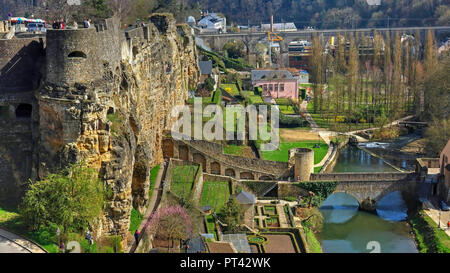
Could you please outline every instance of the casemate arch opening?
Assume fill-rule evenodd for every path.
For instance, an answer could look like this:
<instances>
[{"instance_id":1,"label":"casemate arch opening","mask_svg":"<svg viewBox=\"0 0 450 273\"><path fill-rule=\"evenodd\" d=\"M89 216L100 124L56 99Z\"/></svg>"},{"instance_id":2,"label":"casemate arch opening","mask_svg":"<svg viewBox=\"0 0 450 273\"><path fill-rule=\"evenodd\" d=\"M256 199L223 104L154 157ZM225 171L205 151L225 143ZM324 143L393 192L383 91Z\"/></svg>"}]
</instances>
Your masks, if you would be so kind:
<instances>
[{"instance_id":1,"label":"casemate arch opening","mask_svg":"<svg viewBox=\"0 0 450 273\"><path fill-rule=\"evenodd\" d=\"M84 52L80 51L73 51L75 52L71 52L68 56L68 58L82 58L86 59L87 57L87 56Z\"/></svg>"},{"instance_id":2,"label":"casemate arch opening","mask_svg":"<svg viewBox=\"0 0 450 273\"><path fill-rule=\"evenodd\" d=\"M32 112L32 105L30 104L19 104L15 111L16 118L22 119L26 119L31 118Z\"/></svg>"}]
</instances>

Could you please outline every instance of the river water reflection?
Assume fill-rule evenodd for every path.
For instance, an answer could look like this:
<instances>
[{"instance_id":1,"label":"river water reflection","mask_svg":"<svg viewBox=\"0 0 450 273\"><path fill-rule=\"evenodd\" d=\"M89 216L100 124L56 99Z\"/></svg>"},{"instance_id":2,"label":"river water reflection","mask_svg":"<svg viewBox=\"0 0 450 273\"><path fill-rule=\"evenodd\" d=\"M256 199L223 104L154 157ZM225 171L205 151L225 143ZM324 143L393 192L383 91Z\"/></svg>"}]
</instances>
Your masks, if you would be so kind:
<instances>
[{"instance_id":1,"label":"river water reflection","mask_svg":"<svg viewBox=\"0 0 450 273\"><path fill-rule=\"evenodd\" d=\"M404 221L407 216L407 208L401 196L400 192L394 192L384 197L378 204L377 211L378 215L357 210L359 205L356 199L351 196L344 193L337 193L330 196L324 201L320 210L324 217L324 225L319 237L324 252L331 253L367 253L373 250L371 244L379 245L381 253L414 253L418 251L411 236L409 225ZM395 170L381 160L355 147L350 146L341 152L338 158L333 172L391 172Z\"/></svg>"}]
</instances>

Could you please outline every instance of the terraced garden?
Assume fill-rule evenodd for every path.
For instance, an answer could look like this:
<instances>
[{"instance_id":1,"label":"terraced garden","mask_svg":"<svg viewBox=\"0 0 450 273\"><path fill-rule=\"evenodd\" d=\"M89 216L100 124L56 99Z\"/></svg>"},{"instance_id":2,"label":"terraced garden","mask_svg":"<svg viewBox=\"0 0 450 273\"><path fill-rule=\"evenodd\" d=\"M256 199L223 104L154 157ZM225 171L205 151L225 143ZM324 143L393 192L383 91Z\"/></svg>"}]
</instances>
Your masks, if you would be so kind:
<instances>
[{"instance_id":1,"label":"terraced garden","mask_svg":"<svg viewBox=\"0 0 450 273\"><path fill-rule=\"evenodd\" d=\"M279 218L278 216L274 216L272 217L268 217L264 219L264 223L265 227L269 228L280 227L280 223Z\"/></svg>"},{"instance_id":2,"label":"terraced garden","mask_svg":"<svg viewBox=\"0 0 450 273\"><path fill-rule=\"evenodd\" d=\"M263 206L263 214L268 216L272 216L277 214L276 207L274 206L269 206L265 205L267 206Z\"/></svg>"},{"instance_id":3,"label":"terraced garden","mask_svg":"<svg viewBox=\"0 0 450 273\"><path fill-rule=\"evenodd\" d=\"M203 188L201 198L201 206L211 206L211 210L214 211L219 212L223 206L227 203L231 194L230 186L228 182L222 181L211 182L209 181L204 181Z\"/></svg>"},{"instance_id":4,"label":"terraced garden","mask_svg":"<svg viewBox=\"0 0 450 273\"><path fill-rule=\"evenodd\" d=\"M188 198L191 192L195 177L198 170L199 166L195 165L186 165L182 166L175 166L171 168L171 172L172 182L170 188L171 192L172 192L176 195L181 198Z\"/></svg>"}]
</instances>

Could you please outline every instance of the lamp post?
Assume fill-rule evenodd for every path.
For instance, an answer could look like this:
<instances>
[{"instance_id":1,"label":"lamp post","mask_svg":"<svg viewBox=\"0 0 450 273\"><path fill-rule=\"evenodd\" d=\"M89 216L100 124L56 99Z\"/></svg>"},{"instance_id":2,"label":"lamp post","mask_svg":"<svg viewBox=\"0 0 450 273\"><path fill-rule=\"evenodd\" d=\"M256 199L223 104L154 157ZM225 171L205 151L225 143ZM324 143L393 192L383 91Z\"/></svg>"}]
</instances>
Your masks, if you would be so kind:
<instances>
[{"instance_id":1,"label":"lamp post","mask_svg":"<svg viewBox=\"0 0 450 273\"><path fill-rule=\"evenodd\" d=\"M441 209L439 209L439 215L438 228L441 228Z\"/></svg>"}]
</instances>

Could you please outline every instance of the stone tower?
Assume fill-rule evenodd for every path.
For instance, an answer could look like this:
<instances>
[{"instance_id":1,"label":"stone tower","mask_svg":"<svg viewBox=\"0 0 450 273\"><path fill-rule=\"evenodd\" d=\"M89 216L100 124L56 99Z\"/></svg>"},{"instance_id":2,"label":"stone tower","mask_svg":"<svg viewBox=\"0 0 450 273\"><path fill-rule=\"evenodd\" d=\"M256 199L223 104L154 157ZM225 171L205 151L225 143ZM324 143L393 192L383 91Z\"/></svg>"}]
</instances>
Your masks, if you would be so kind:
<instances>
[{"instance_id":1,"label":"stone tower","mask_svg":"<svg viewBox=\"0 0 450 273\"><path fill-rule=\"evenodd\" d=\"M294 181L309 181L311 173L314 173L314 150L307 148L297 148L289 151L290 164L293 165L294 171Z\"/></svg>"}]
</instances>

